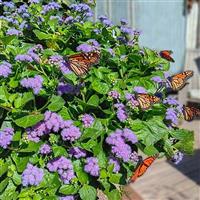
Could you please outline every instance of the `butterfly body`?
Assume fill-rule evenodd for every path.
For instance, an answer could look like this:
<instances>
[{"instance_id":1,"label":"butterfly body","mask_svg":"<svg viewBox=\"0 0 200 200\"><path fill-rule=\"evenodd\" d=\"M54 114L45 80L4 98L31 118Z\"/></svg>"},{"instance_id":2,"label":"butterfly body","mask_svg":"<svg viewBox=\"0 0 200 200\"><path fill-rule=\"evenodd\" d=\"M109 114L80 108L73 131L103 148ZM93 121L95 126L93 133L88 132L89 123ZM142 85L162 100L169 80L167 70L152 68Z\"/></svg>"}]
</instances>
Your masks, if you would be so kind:
<instances>
[{"instance_id":1,"label":"butterfly body","mask_svg":"<svg viewBox=\"0 0 200 200\"><path fill-rule=\"evenodd\" d=\"M183 88L187 83L186 81L191 77L193 76L193 72L192 70L188 70L181 73L177 74L176 74L172 76L167 78L167 80L168 84L173 91L177 91Z\"/></svg>"},{"instance_id":2,"label":"butterfly body","mask_svg":"<svg viewBox=\"0 0 200 200\"><path fill-rule=\"evenodd\" d=\"M158 156L158 154L156 154L156 155L148 157L149 158L144 159L140 165L138 166L136 170L131 177L129 181L130 182L132 183L136 181L137 178L143 175L155 160Z\"/></svg>"},{"instance_id":3,"label":"butterfly body","mask_svg":"<svg viewBox=\"0 0 200 200\"><path fill-rule=\"evenodd\" d=\"M150 108L151 108L152 105L156 103L159 103L161 99L158 97L152 95L146 94L138 94L137 93L136 98L139 104L139 107L144 110L146 110Z\"/></svg>"},{"instance_id":4,"label":"butterfly body","mask_svg":"<svg viewBox=\"0 0 200 200\"><path fill-rule=\"evenodd\" d=\"M159 53L161 57L171 62L176 62L174 60L171 56L171 55L173 52L169 50L162 50L164 51L160 51L160 53Z\"/></svg>"},{"instance_id":5,"label":"butterfly body","mask_svg":"<svg viewBox=\"0 0 200 200\"><path fill-rule=\"evenodd\" d=\"M183 106L183 115L185 120L187 121L191 121L196 117L200 117L200 109L198 109L194 107Z\"/></svg>"},{"instance_id":6,"label":"butterfly body","mask_svg":"<svg viewBox=\"0 0 200 200\"><path fill-rule=\"evenodd\" d=\"M92 65L97 64L99 62L100 56L100 52L98 51L92 51L94 52L86 53L80 53L68 56L67 58L66 56L66 60L69 65L70 68L76 75L81 76L87 73Z\"/></svg>"}]
</instances>

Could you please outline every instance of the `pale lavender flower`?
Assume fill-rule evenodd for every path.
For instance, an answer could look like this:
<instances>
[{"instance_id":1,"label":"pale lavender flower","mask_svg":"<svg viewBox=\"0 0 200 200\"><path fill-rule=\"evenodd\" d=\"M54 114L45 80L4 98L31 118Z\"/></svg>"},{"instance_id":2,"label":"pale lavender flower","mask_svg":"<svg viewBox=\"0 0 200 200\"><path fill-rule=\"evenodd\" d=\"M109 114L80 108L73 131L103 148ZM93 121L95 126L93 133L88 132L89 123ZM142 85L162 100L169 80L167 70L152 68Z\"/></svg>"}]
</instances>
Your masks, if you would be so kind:
<instances>
[{"instance_id":1,"label":"pale lavender flower","mask_svg":"<svg viewBox=\"0 0 200 200\"><path fill-rule=\"evenodd\" d=\"M177 125L178 125L178 119L176 110L173 108L168 108L166 114L165 119L171 121L172 124Z\"/></svg>"},{"instance_id":2,"label":"pale lavender flower","mask_svg":"<svg viewBox=\"0 0 200 200\"><path fill-rule=\"evenodd\" d=\"M175 153L171 160L173 163L178 164L181 162L184 156L182 152L179 151Z\"/></svg>"},{"instance_id":3,"label":"pale lavender flower","mask_svg":"<svg viewBox=\"0 0 200 200\"><path fill-rule=\"evenodd\" d=\"M123 132L122 137L127 141L131 142L133 144L137 143L138 141L137 137L133 131L127 128L123 129Z\"/></svg>"},{"instance_id":4,"label":"pale lavender flower","mask_svg":"<svg viewBox=\"0 0 200 200\"><path fill-rule=\"evenodd\" d=\"M157 83L162 83L162 81L161 77L157 76L153 77L150 79Z\"/></svg>"},{"instance_id":5,"label":"pale lavender flower","mask_svg":"<svg viewBox=\"0 0 200 200\"><path fill-rule=\"evenodd\" d=\"M20 54L16 56L15 59L17 61L31 62L33 62L33 59L30 55L26 54Z\"/></svg>"},{"instance_id":6,"label":"pale lavender flower","mask_svg":"<svg viewBox=\"0 0 200 200\"><path fill-rule=\"evenodd\" d=\"M72 195L68 195L64 197L60 197L59 200L75 200L74 196Z\"/></svg>"},{"instance_id":7,"label":"pale lavender flower","mask_svg":"<svg viewBox=\"0 0 200 200\"><path fill-rule=\"evenodd\" d=\"M139 157L137 153L137 151L136 153L135 151L131 153L130 157L130 161L137 163L139 161Z\"/></svg>"},{"instance_id":8,"label":"pale lavender flower","mask_svg":"<svg viewBox=\"0 0 200 200\"><path fill-rule=\"evenodd\" d=\"M69 154L78 159L84 157L86 157L86 151L85 150L78 147L73 147L69 149Z\"/></svg>"},{"instance_id":9,"label":"pale lavender flower","mask_svg":"<svg viewBox=\"0 0 200 200\"><path fill-rule=\"evenodd\" d=\"M32 185L36 186L39 185L43 178L44 174L43 170L37 167L32 165L33 164L28 164L26 168L22 174L22 185L25 186Z\"/></svg>"},{"instance_id":10,"label":"pale lavender flower","mask_svg":"<svg viewBox=\"0 0 200 200\"><path fill-rule=\"evenodd\" d=\"M94 121L94 117L93 116L88 114L84 114L82 117L82 121L85 128L86 126L86 128L91 126L92 125Z\"/></svg>"},{"instance_id":11,"label":"pale lavender flower","mask_svg":"<svg viewBox=\"0 0 200 200\"><path fill-rule=\"evenodd\" d=\"M15 4L13 2L9 2L5 1L4 3L3 1L3 5L8 8L13 9L15 8Z\"/></svg>"},{"instance_id":12,"label":"pale lavender flower","mask_svg":"<svg viewBox=\"0 0 200 200\"><path fill-rule=\"evenodd\" d=\"M25 78L20 81L20 83L23 87L28 88L34 89L33 90L34 94L38 94L42 88L43 78L39 75L37 75L33 78Z\"/></svg>"},{"instance_id":13,"label":"pale lavender flower","mask_svg":"<svg viewBox=\"0 0 200 200\"><path fill-rule=\"evenodd\" d=\"M76 49L77 51L81 51L85 53L88 53L94 51L96 48L94 46L84 43L82 44L80 44Z\"/></svg>"},{"instance_id":14,"label":"pale lavender flower","mask_svg":"<svg viewBox=\"0 0 200 200\"><path fill-rule=\"evenodd\" d=\"M71 127L65 128L61 131L62 140L63 139L65 141L71 141L71 142L76 140L77 139L81 136L81 133L79 128L73 125L69 126Z\"/></svg>"},{"instance_id":15,"label":"pale lavender flower","mask_svg":"<svg viewBox=\"0 0 200 200\"><path fill-rule=\"evenodd\" d=\"M14 28L11 28L7 30L6 34L9 35L16 35L17 36L22 35L22 32Z\"/></svg>"},{"instance_id":16,"label":"pale lavender flower","mask_svg":"<svg viewBox=\"0 0 200 200\"><path fill-rule=\"evenodd\" d=\"M0 147L4 148L5 149L10 145L14 134L14 129L12 128L6 128L2 131L0 131Z\"/></svg>"},{"instance_id":17,"label":"pale lavender flower","mask_svg":"<svg viewBox=\"0 0 200 200\"><path fill-rule=\"evenodd\" d=\"M127 101L128 99L128 105L132 107L133 108L137 107L139 104L137 100L136 99L134 94L126 93L125 97L126 99Z\"/></svg>"},{"instance_id":18,"label":"pale lavender flower","mask_svg":"<svg viewBox=\"0 0 200 200\"><path fill-rule=\"evenodd\" d=\"M128 116L125 110L123 109L118 109L117 112L117 117L119 120L119 121L123 122L127 120Z\"/></svg>"},{"instance_id":19,"label":"pale lavender flower","mask_svg":"<svg viewBox=\"0 0 200 200\"><path fill-rule=\"evenodd\" d=\"M114 99L119 99L120 98L120 94L115 90L111 91L108 93L108 96Z\"/></svg>"},{"instance_id":20,"label":"pale lavender flower","mask_svg":"<svg viewBox=\"0 0 200 200\"><path fill-rule=\"evenodd\" d=\"M32 4L35 4L40 3L40 0L30 0L28 1Z\"/></svg>"},{"instance_id":21,"label":"pale lavender flower","mask_svg":"<svg viewBox=\"0 0 200 200\"><path fill-rule=\"evenodd\" d=\"M102 15L98 17L102 24L103 24L108 27L112 26L113 24L111 20L109 20L107 16Z\"/></svg>"},{"instance_id":22,"label":"pale lavender flower","mask_svg":"<svg viewBox=\"0 0 200 200\"><path fill-rule=\"evenodd\" d=\"M100 34L101 32L102 31L98 29L94 29L93 32L97 34Z\"/></svg>"},{"instance_id":23,"label":"pale lavender flower","mask_svg":"<svg viewBox=\"0 0 200 200\"><path fill-rule=\"evenodd\" d=\"M147 94L145 93L147 93L146 89L140 86L136 86L133 88L134 92L139 93Z\"/></svg>"},{"instance_id":24,"label":"pale lavender flower","mask_svg":"<svg viewBox=\"0 0 200 200\"><path fill-rule=\"evenodd\" d=\"M86 41L94 47L100 47L100 44L94 39L89 39L91 40Z\"/></svg>"},{"instance_id":25,"label":"pale lavender flower","mask_svg":"<svg viewBox=\"0 0 200 200\"><path fill-rule=\"evenodd\" d=\"M170 96L165 99L163 101L164 104L172 105L177 106L175 105L179 105L178 99L177 101L175 98L175 97Z\"/></svg>"},{"instance_id":26,"label":"pale lavender flower","mask_svg":"<svg viewBox=\"0 0 200 200\"><path fill-rule=\"evenodd\" d=\"M61 7L58 3L54 2L51 2L45 5L43 5L42 15L43 14L45 14L49 12L50 11L56 11L60 9Z\"/></svg>"},{"instance_id":27,"label":"pale lavender flower","mask_svg":"<svg viewBox=\"0 0 200 200\"><path fill-rule=\"evenodd\" d=\"M112 157L110 157L108 164L111 165L113 164L114 166L113 171L114 173L118 173L120 170L120 163L116 158Z\"/></svg>"},{"instance_id":28,"label":"pale lavender flower","mask_svg":"<svg viewBox=\"0 0 200 200\"><path fill-rule=\"evenodd\" d=\"M59 95L68 94L78 95L80 92L80 88L82 87L81 83L80 85L71 85L70 83L66 83L60 82L57 88L57 91Z\"/></svg>"},{"instance_id":29,"label":"pale lavender flower","mask_svg":"<svg viewBox=\"0 0 200 200\"><path fill-rule=\"evenodd\" d=\"M121 26L120 29L123 34L132 35L134 34L134 32L132 28L130 27Z\"/></svg>"},{"instance_id":30,"label":"pale lavender flower","mask_svg":"<svg viewBox=\"0 0 200 200\"><path fill-rule=\"evenodd\" d=\"M113 49L112 48L108 48L107 51L111 54L109 55L115 56L115 53Z\"/></svg>"},{"instance_id":31,"label":"pale lavender flower","mask_svg":"<svg viewBox=\"0 0 200 200\"><path fill-rule=\"evenodd\" d=\"M11 68L12 70L12 65L9 63L5 61L3 61L0 65L0 76L3 76L5 78L9 76L12 72Z\"/></svg>"},{"instance_id":32,"label":"pale lavender flower","mask_svg":"<svg viewBox=\"0 0 200 200\"><path fill-rule=\"evenodd\" d=\"M78 3L80 4L71 4L70 6L71 10L75 11L78 14L82 16L80 19L82 18L83 20L83 18L92 17L93 15L93 13L89 5L82 3Z\"/></svg>"},{"instance_id":33,"label":"pale lavender flower","mask_svg":"<svg viewBox=\"0 0 200 200\"><path fill-rule=\"evenodd\" d=\"M46 144L43 144L40 148L40 153L44 155L46 155L50 153L51 153L51 149L50 145Z\"/></svg>"},{"instance_id":34,"label":"pale lavender flower","mask_svg":"<svg viewBox=\"0 0 200 200\"><path fill-rule=\"evenodd\" d=\"M93 176L98 177L99 175L99 169L100 171L98 164L98 159L94 157L90 157L86 159L86 165L84 167L84 171L88 173Z\"/></svg>"},{"instance_id":35,"label":"pale lavender flower","mask_svg":"<svg viewBox=\"0 0 200 200\"><path fill-rule=\"evenodd\" d=\"M49 162L48 161L47 167L50 172L58 172L59 175L61 179L64 183L65 184L69 184L71 181L75 176L72 163L71 160L68 159L62 156L63 157L57 158L55 159Z\"/></svg>"},{"instance_id":36,"label":"pale lavender flower","mask_svg":"<svg viewBox=\"0 0 200 200\"><path fill-rule=\"evenodd\" d=\"M167 71L163 73L165 74L164 75L165 79L169 78L170 77L170 73Z\"/></svg>"}]
</instances>

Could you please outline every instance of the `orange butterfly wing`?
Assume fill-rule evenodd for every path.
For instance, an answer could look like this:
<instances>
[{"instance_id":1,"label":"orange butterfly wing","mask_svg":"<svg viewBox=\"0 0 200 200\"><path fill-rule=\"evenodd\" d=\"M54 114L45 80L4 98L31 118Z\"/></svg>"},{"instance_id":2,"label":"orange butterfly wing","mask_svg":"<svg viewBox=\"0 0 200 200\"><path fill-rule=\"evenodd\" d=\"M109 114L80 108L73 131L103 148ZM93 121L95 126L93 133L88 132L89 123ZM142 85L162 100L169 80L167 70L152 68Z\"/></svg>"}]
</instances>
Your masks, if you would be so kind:
<instances>
[{"instance_id":1,"label":"orange butterfly wing","mask_svg":"<svg viewBox=\"0 0 200 200\"><path fill-rule=\"evenodd\" d=\"M137 178L143 175L155 160L158 156L159 155L154 155L156 156L151 156L143 160L142 162L138 167L131 177L129 181L129 182L133 182L132 183L136 181Z\"/></svg>"},{"instance_id":2,"label":"orange butterfly wing","mask_svg":"<svg viewBox=\"0 0 200 200\"><path fill-rule=\"evenodd\" d=\"M194 107L183 106L183 115L185 120L187 121L191 121L195 118L193 117L199 117L200 115L200 109L198 109Z\"/></svg>"},{"instance_id":3,"label":"orange butterfly wing","mask_svg":"<svg viewBox=\"0 0 200 200\"><path fill-rule=\"evenodd\" d=\"M100 52L98 51L93 51L95 52L87 53L82 53L76 54L69 56L68 56L67 60L69 63L70 67L75 74L79 76L81 76L87 73L92 65L95 64L97 64L100 58Z\"/></svg>"},{"instance_id":4,"label":"orange butterfly wing","mask_svg":"<svg viewBox=\"0 0 200 200\"><path fill-rule=\"evenodd\" d=\"M141 109L146 110L150 108L153 104L160 102L160 98L158 98L158 97L147 94L137 94L136 97L137 100Z\"/></svg>"},{"instance_id":5,"label":"orange butterfly wing","mask_svg":"<svg viewBox=\"0 0 200 200\"><path fill-rule=\"evenodd\" d=\"M165 59L171 62L175 62L173 58L172 59L171 55L173 52L169 50L162 50L164 51L160 51L160 56Z\"/></svg>"},{"instance_id":6,"label":"orange butterfly wing","mask_svg":"<svg viewBox=\"0 0 200 200\"><path fill-rule=\"evenodd\" d=\"M181 89L187 84L186 82L189 78L193 76L193 72L192 70L189 70L185 71L181 73L174 75L168 78L169 83L171 88L173 91L177 91Z\"/></svg>"}]
</instances>

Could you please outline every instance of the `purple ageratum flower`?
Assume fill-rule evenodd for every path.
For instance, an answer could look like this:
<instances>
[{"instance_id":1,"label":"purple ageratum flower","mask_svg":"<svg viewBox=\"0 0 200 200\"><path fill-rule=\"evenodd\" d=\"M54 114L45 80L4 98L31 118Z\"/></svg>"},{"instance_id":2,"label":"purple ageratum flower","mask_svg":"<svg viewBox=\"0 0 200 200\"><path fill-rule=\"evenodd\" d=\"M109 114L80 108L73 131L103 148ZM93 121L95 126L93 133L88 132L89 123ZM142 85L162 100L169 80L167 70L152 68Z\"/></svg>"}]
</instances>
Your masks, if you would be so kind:
<instances>
[{"instance_id":1,"label":"purple ageratum flower","mask_svg":"<svg viewBox=\"0 0 200 200\"><path fill-rule=\"evenodd\" d=\"M63 57L59 55L52 55L49 59L49 63L52 64L54 64L58 66L63 74L67 74L71 73L71 71L69 67L69 64L65 61Z\"/></svg>"},{"instance_id":2,"label":"purple ageratum flower","mask_svg":"<svg viewBox=\"0 0 200 200\"><path fill-rule=\"evenodd\" d=\"M99 175L99 169L100 171L98 164L98 159L94 157L90 157L86 159L86 165L84 167L84 171L88 173L93 176L98 177Z\"/></svg>"},{"instance_id":3,"label":"purple ageratum flower","mask_svg":"<svg viewBox=\"0 0 200 200\"><path fill-rule=\"evenodd\" d=\"M11 28L7 30L6 34L9 35L16 35L17 36L22 35L22 32L14 28Z\"/></svg>"},{"instance_id":4,"label":"purple ageratum flower","mask_svg":"<svg viewBox=\"0 0 200 200\"><path fill-rule=\"evenodd\" d=\"M51 151L51 147L47 144L43 144L40 148L40 153L44 155L48 155Z\"/></svg>"},{"instance_id":5,"label":"purple ageratum flower","mask_svg":"<svg viewBox=\"0 0 200 200\"><path fill-rule=\"evenodd\" d=\"M93 32L96 34L100 34L101 32L102 31L98 29L94 29Z\"/></svg>"},{"instance_id":6,"label":"purple ageratum flower","mask_svg":"<svg viewBox=\"0 0 200 200\"><path fill-rule=\"evenodd\" d=\"M128 116L125 110L123 109L118 109L117 112L117 119L118 117L119 121L124 122L127 120Z\"/></svg>"},{"instance_id":7,"label":"purple ageratum flower","mask_svg":"<svg viewBox=\"0 0 200 200\"><path fill-rule=\"evenodd\" d=\"M68 195L64 197L60 197L59 200L75 200L74 196L72 195Z\"/></svg>"},{"instance_id":8,"label":"purple ageratum flower","mask_svg":"<svg viewBox=\"0 0 200 200\"><path fill-rule=\"evenodd\" d=\"M176 164L178 164L182 161L184 154L183 153L178 151L178 152L175 153L171 160L173 162Z\"/></svg>"},{"instance_id":9,"label":"purple ageratum flower","mask_svg":"<svg viewBox=\"0 0 200 200\"><path fill-rule=\"evenodd\" d=\"M80 44L76 49L77 51L81 51L85 53L88 53L93 51L96 49L94 47L88 44L84 43L85 44Z\"/></svg>"},{"instance_id":10,"label":"purple ageratum flower","mask_svg":"<svg viewBox=\"0 0 200 200\"><path fill-rule=\"evenodd\" d=\"M88 43L95 47L100 47L100 45L95 39L91 39L87 41Z\"/></svg>"},{"instance_id":11,"label":"purple ageratum flower","mask_svg":"<svg viewBox=\"0 0 200 200\"><path fill-rule=\"evenodd\" d=\"M116 131L109 135L106 139L106 143L110 144L111 145L116 145L121 143L125 141L124 140L122 137L123 131L119 129L116 129Z\"/></svg>"},{"instance_id":12,"label":"purple ageratum flower","mask_svg":"<svg viewBox=\"0 0 200 200\"><path fill-rule=\"evenodd\" d=\"M125 97L126 99L127 101L128 99L128 105L134 108L138 106L139 104L137 100L136 99L134 94L126 93Z\"/></svg>"},{"instance_id":13,"label":"purple ageratum flower","mask_svg":"<svg viewBox=\"0 0 200 200\"><path fill-rule=\"evenodd\" d=\"M71 142L76 140L77 139L81 136L81 133L79 128L73 125L69 126L71 127L65 128L61 131L62 140L63 139L65 141L71 141Z\"/></svg>"},{"instance_id":14,"label":"purple ageratum flower","mask_svg":"<svg viewBox=\"0 0 200 200\"><path fill-rule=\"evenodd\" d=\"M128 23L129 22L125 19L121 19L121 21L120 19L121 25L127 25Z\"/></svg>"},{"instance_id":15,"label":"purple ageratum flower","mask_svg":"<svg viewBox=\"0 0 200 200\"><path fill-rule=\"evenodd\" d=\"M164 104L173 105L179 105L178 99L177 101L174 97L170 96L165 99L163 101Z\"/></svg>"},{"instance_id":16,"label":"purple ageratum flower","mask_svg":"<svg viewBox=\"0 0 200 200\"><path fill-rule=\"evenodd\" d=\"M47 165L48 170L51 172L58 172L59 175L61 179L64 183L65 184L69 184L71 180L75 177L73 169L73 166L71 160L68 159L62 156L62 157L54 159L55 160L50 161Z\"/></svg>"},{"instance_id":17,"label":"purple ageratum flower","mask_svg":"<svg viewBox=\"0 0 200 200\"><path fill-rule=\"evenodd\" d=\"M76 12L84 18L84 17L88 18L86 17L92 17L93 15L93 13L89 5L82 3L78 4L71 4L70 6L71 10L75 11Z\"/></svg>"},{"instance_id":18,"label":"purple ageratum flower","mask_svg":"<svg viewBox=\"0 0 200 200\"><path fill-rule=\"evenodd\" d=\"M120 163L116 158L112 157L110 157L108 164L110 165L114 165L113 171L114 173L118 173L120 170Z\"/></svg>"},{"instance_id":19,"label":"purple ageratum flower","mask_svg":"<svg viewBox=\"0 0 200 200\"><path fill-rule=\"evenodd\" d=\"M26 54L20 54L16 56L15 59L17 61L31 62L33 62L33 59L30 55Z\"/></svg>"},{"instance_id":20,"label":"purple ageratum flower","mask_svg":"<svg viewBox=\"0 0 200 200\"><path fill-rule=\"evenodd\" d=\"M84 157L86 157L86 151L85 150L78 147L73 147L69 149L69 154L78 159Z\"/></svg>"},{"instance_id":21,"label":"purple ageratum flower","mask_svg":"<svg viewBox=\"0 0 200 200\"><path fill-rule=\"evenodd\" d=\"M146 89L140 86L137 86L133 88L133 91L137 93L147 94L146 93L148 92L145 90Z\"/></svg>"},{"instance_id":22,"label":"purple ageratum flower","mask_svg":"<svg viewBox=\"0 0 200 200\"><path fill-rule=\"evenodd\" d=\"M20 83L23 87L28 88L29 88L33 89L34 94L38 94L40 91L42 87L43 79L40 75L37 75L33 78L25 78L20 81Z\"/></svg>"},{"instance_id":23,"label":"purple ageratum flower","mask_svg":"<svg viewBox=\"0 0 200 200\"><path fill-rule=\"evenodd\" d=\"M102 24L103 24L108 27L112 26L113 25L111 20L109 20L107 16L102 15L98 17Z\"/></svg>"},{"instance_id":24,"label":"purple ageratum flower","mask_svg":"<svg viewBox=\"0 0 200 200\"><path fill-rule=\"evenodd\" d=\"M80 93L80 89L82 86L82 84L78 85L75 86L68 83L64 83L63 82L59 83L59 84L57 88L57 91L59 95L67 94L78 95Z\"/></svg>"},{"instance_id":25,"label":"purple ageratum flower","mask_svg":"<svg viewBox=\"0 0 200 200\"><path fill-rule=\"evenodd\" d=\"M111 55L114 57L115 55L115 53L112 48L108 48L107 50L110 54Z\"/></svg>"},{"instance_id":26,"label":"purple ageratum flower","mask_svg":"<svg viewBox=\"0 0 200 200\"><path fill-rule=\"evenodd\" d=\"M122 137L127 141L131 142L133 144L137 143L138 141L137 137L132 130L131 130L127 128L126 128L122 130L124 131L123 132Z\"/></svg>"},{"instance_id":27,"label":"purple ageratum flower","mask_svg":"<svg viewBox=\"0 0 200 200\"><path fill-rule=\"evenodd\" d=\"M0 76L3 76L5 78L9 76L12 72L11 68L12 70L12 65L9 63L5 61L3 61L0 65Z\"/></svg>"},{"instance_id":28,"label":"purple ageratum flower","mask_svg":"<svg viewBox=\"0 0 200 200\"><path fill-rule=\"evenodd\" d=\"M131 35L135 34L134 33L133 29L129 27L121 26L120 29L123 34Z\"/></svg>"},{"instance_id":29,"label":"purple ageratum flower","mask_svg":"<svg viewBox=\"0 0 200 200\"><path fill-rule=\"evenodd\" d=\"M26 168L22 174L22 185L25 186L32 185L37 186L42 181L44 174L43 170L37 167L32 165L33 164L28 164Z\"/></svg>"},{"instance_id":30,"label":"purple ageratum flower","mask_svg":"<svg viewBox=\"0 0 200 200\"><path fill-rule=\"evenodd\" d=\"M3 2L3 5L8 8L13 9L15 8L15 4L13 2L9 2L5 1L7 2Z\"/></svg>"},{"instance_id":31,"label":"purple ageratum flower","mask_svg":"<svg viewBox=\"0 0 200 200\"><path fill-rule=\"evenodd\" d=\"M43 14L45 14L49 12L49 11L53 11L58 10L62 7L57 3L55 2L51 2L46 5L43 5L42 15Z\"/></svg>"},{"instance_id":32,"label":"purple ageratum flower","mask_svg":"<svg viewBox=\"0 0 200 200\"><path fill-rule=\"evenodd\" d=\"M133 151L135 152L131 153L130 157L130 161L138 163L137 162L139 161L139 157L137 153L138 152Z\"/></svg>"},{"instance_id":33,"label":"purple ageratum flower","mask_svg":"<svg viewBox=\"0 0 200 200\"><path fill-rule=\"evenodd\" d=\"M142 33L142 31L140 30L134 30L134 35L137 36L141 35Z\"/></svg>"},{"instance_id":34,"label":"purple ageratum flower","mask_svg":"<svg viewBox=\"0 0 200 200\"><path fill-rule=\"evenodd\" d=\"M94 117L88 114L84 114L82 117L82 120L84 127L89 127L93 124L94 120Z\"/></svg>"},{"instance_id":35,"label":"purple ageratum flower","mask_svg":"<svg viewBox=\"0 0 200 200\"><path fill-rule=\"evenodd\" d=\"M154 76L156 77L152 77L152 79L150 79L157 83L162 83L163 82L161 78L158 76Z\"/></svg>"},{"instance_id":36,"label":"purple ageratum flower","mask_svg":"<svg viewBox=\"0 0 200 200\"><path fill-rule=\"evenodd\" d=\"M6 128L2 131L0 131L0 147L4 148L5 149L10 145L14 134L14 129L12 128Z\"/></svg>"},{"instance_id":37,"label":"purple ageratum flower","mask_svg":"<svg viewBox=\"0 0 200 200\"><path fill-rule=\"evenodd\" d=\"M165 119L171 121L172 124L177 125L178 125L178 119L176 110L173 108L168 108L166 114Z\"/></svg>"},{"instance_id":38,"label":"purple ageratum flower","mask_svg":"<svg viewBox=\"0 0 200 200\"><path fill-rule=\"evenodd\" d=\"M111 91L108 93L108 96L114 99L119 99L120 98L120 94L115 90Z\"/></svg>"},{"instance_id":39,"label":"purple ageratum flower","mask_svg":"<svg viewBox=\"0 0 200 200\"><path fill-rule=\"evenodd\" d=\"M169 78L170 77L170 73L167 71L163 73L165 74L164 75L165 79Z\"/></svg>"},{"instance_id":40,"label":"purple ageratum flower","mask_svg":"<svg viewBox=\"0 0 200 200\"><path fill-rule=\"evenodd\" d=\"M30 0L28 1L32 4L35 4L40 3L40 0Z\"/></svg>"}]
</instances>

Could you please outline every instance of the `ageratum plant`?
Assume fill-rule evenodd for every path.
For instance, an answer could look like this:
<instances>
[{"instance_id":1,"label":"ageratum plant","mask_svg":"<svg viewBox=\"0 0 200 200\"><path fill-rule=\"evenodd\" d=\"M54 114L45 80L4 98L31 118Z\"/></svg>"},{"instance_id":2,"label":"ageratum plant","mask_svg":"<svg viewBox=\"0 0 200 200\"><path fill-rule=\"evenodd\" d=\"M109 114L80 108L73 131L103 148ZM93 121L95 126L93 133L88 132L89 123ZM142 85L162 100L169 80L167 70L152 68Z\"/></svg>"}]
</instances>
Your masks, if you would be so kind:
<instances>
[{"instance_id":1,"label":"ageratum plant","mask_svg":"<svg viewBox=\"0 0 200 200\"><path fill-rule=\"evenodd\" d=\"M95 200L100 189L110 199L121 199L120 185L125 185L134 171L141 156L145 157L157 154L171 158L176 164L182 159L183 153L191 154L193 145L193 133L177 127L179 120L182 116L182 107L177 100L166 95L166 85L159 87L166 81L169 62L160 57L155 50L140 47L138 43L140 32L129 27L126 20L121 20L121 24L115 25L105 16L100 16L96 23L88 19L92 17L93 12L89 5L82 3L69 5L53 2L34 0L30 0L28 4L20 1L1 2L0 33L0 115L1 119L0 146L0 199L33 199L37 200L51 199L74 200L72 199ZM79 77L71 69L66 57L80 52L87 53L100 50L100 59L98 64L92 66L86 75ZM158 94L158 90L162 101L145 110L140 108L135 95L139 93Z\"/></svg>"}]
</instances>

